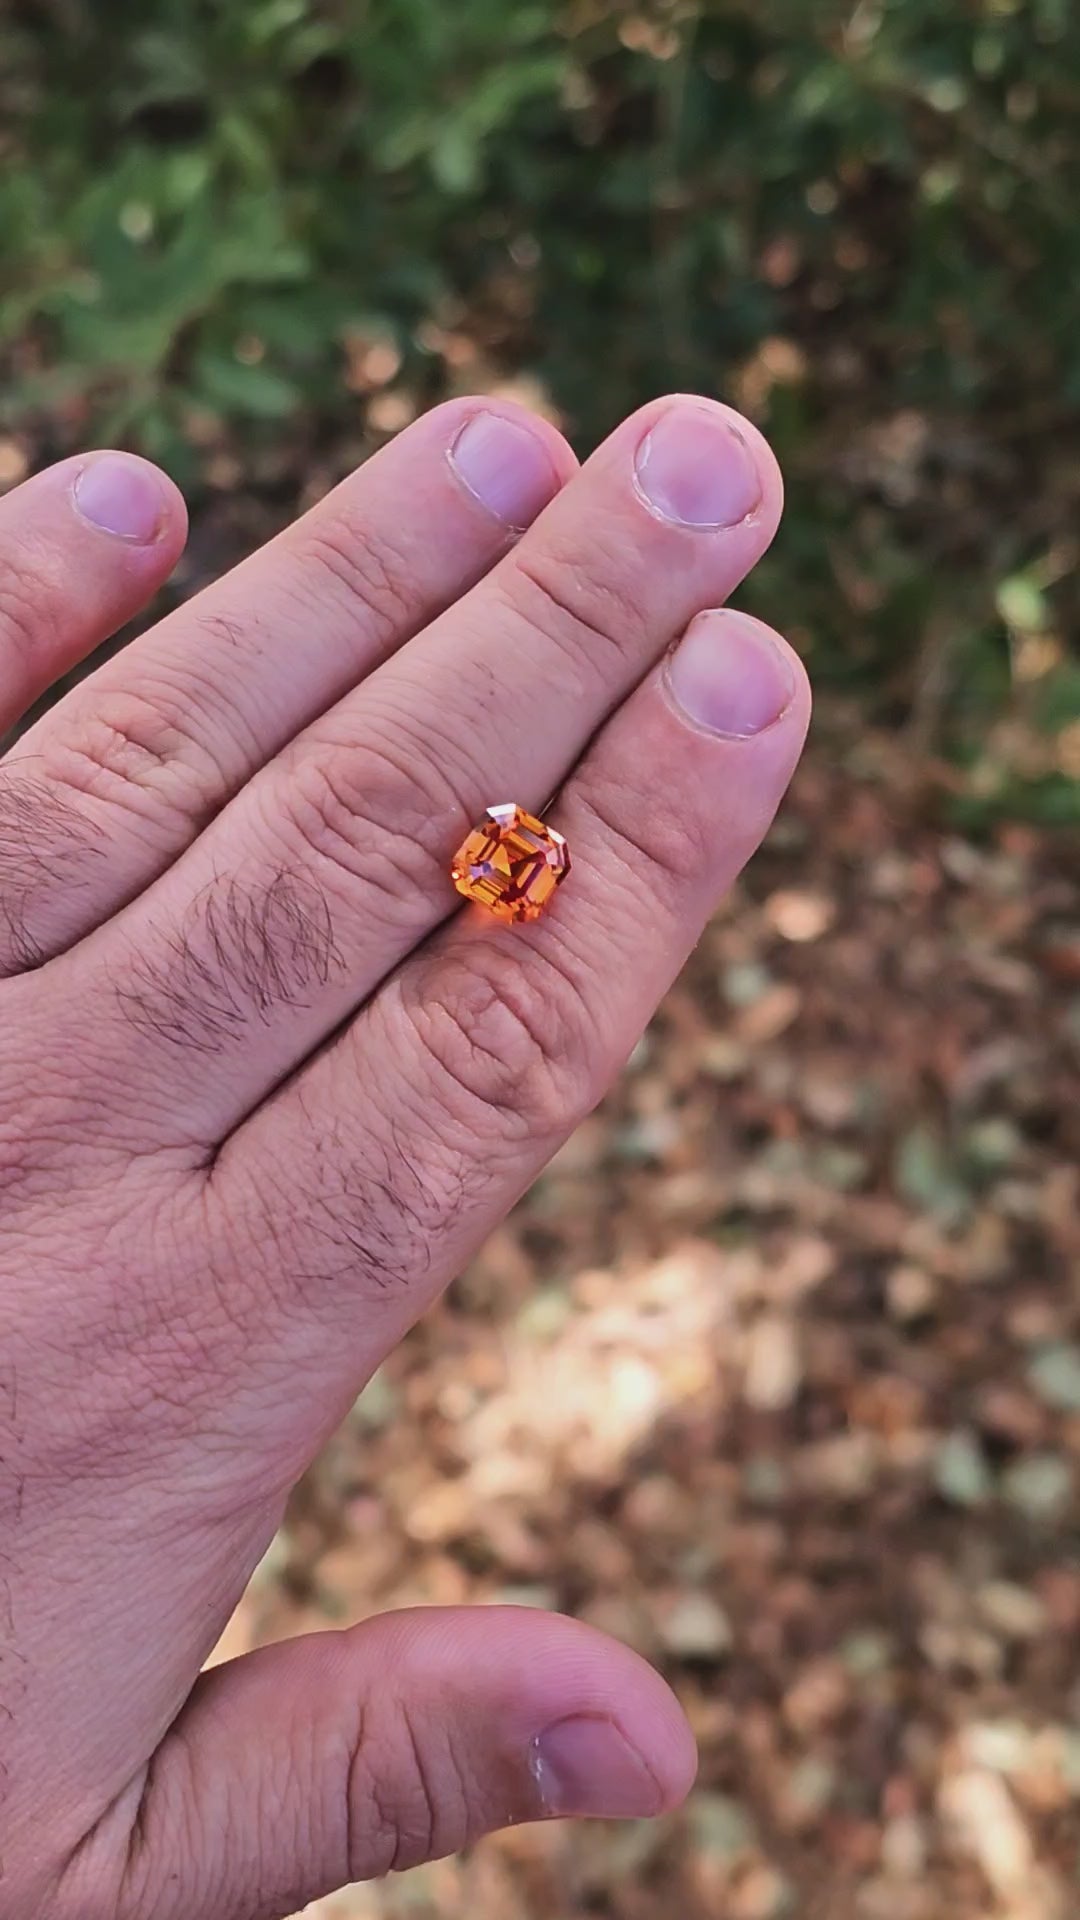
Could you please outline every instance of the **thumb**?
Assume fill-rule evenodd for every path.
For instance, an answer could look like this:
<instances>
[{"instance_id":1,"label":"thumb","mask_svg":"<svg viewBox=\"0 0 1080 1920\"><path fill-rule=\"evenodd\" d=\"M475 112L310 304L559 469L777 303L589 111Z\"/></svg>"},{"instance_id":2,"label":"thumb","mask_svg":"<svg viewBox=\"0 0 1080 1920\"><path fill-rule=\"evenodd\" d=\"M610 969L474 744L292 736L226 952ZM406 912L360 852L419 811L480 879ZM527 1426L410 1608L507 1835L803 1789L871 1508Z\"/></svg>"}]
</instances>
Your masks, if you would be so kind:
<instances>
[{"instance_id":1,"label":"thumb","mask_svg":"<svg viewBox=\"0 0 1080 1920\"><path fill-rule=\"evenodd\" d=\"M697 1765L692 1735L668 1687L638 1656L594 1630L566 1618L514 1607L419 1610L383 1616L345 1632L323 1633L252 1653L203 1675L151 1763L130 1836L117 1920L280 1920L330 1889L457 1852L488 1830L562 1815L649 1816L677 1805L689 1789Z\"/></svg>"}]
</instances>

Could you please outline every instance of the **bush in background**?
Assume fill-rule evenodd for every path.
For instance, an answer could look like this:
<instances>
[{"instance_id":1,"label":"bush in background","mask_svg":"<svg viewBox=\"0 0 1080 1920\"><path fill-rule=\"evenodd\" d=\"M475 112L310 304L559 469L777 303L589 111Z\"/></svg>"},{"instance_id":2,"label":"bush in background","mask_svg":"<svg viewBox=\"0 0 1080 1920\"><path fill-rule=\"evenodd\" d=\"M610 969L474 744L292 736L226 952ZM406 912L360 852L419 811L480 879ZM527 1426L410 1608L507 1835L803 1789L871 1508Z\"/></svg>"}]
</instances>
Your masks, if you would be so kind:
<instances>
[{"instance_id":1,"label":"bush in background","mask_svg":"<svg viewBox=\"0 0 1080 1920\"><path fill-rule=\"evenodd\" d=\"M583 449L640 400L675 385L725 393L747 408L770 432L790 479L787 527L747 598L806 645L815 668L929 745L948 740L964 761L967 809L1024 803L1052 818L1074 815L1080 766L1080 672L1061 638L1077 613L1080 198L1080 17L1067 0L677 0L645 6L598 0L130 0L35 0L0 23L0 348L6 363L0 421L39 458L94 439L123 440L164 461L192 491L222 473L299 478L314 448L391 430L444 392L516 379L549 400Z\"/></svg>"}]
</instances>

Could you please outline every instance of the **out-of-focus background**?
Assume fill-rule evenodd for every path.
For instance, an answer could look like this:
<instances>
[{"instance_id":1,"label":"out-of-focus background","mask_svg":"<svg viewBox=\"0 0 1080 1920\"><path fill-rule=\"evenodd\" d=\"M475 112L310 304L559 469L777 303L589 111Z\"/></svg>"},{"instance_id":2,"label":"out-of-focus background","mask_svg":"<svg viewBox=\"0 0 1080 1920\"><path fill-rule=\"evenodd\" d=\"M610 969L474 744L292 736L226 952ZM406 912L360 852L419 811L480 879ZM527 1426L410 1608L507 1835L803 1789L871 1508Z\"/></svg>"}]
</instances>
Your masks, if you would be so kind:
<instances>
[{"instance_id":1,"label":"out-of-focus background","mask_svg":"<svg viewBox=\"0 0 1080 1920\"><path fill-rule=\"evenodd\" d=\"M788 473L790 510L773 554L742 597L801 644L820 690L816 737L769 847L716 921L604 1109L584 1126L457 1288L364 1392L344 1433L309 1475L220 1652L403 1602L511 1599L578 1612L638 1646L671 1676L700 1736L702 1779L686 1812L655 1827L521 1830L451 1862L323 1903L319 1920L1069 1920L1080 1905L1080 900L1080 660L1070 648L1080 601L1080 17L1067 0L453 0L11 0L0 15L0 487L66 450L112 439L160 458L189 491L195 532L172 592L186 595L274 529L438 397L472 388L511 390L557 418L582 452L642 398L676 385L724 394L769 432Z\"/></svg>"}]
</instances>

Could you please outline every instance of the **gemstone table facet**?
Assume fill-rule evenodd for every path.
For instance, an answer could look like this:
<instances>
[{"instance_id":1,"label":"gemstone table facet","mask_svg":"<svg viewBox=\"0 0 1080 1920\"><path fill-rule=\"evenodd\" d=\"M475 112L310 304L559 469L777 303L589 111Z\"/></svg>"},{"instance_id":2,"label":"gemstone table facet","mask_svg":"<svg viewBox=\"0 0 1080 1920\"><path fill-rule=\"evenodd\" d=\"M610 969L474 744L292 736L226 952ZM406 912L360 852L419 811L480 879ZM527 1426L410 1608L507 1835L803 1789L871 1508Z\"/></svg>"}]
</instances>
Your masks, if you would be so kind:
<instances>
[{"instance_id":1,"label":"gemstone table facet","mask_svg":"<svg viewBox=\"0 0 1080 1920\"><path fill-rule=\"evenodd\" d=\"M481 905L505 923L537 921L570 869L570 856L565 838L513 802L489 807L482 823L467 837L455 856L451 871L454 884L464 897Z\"/></svg>"}]
</instances>

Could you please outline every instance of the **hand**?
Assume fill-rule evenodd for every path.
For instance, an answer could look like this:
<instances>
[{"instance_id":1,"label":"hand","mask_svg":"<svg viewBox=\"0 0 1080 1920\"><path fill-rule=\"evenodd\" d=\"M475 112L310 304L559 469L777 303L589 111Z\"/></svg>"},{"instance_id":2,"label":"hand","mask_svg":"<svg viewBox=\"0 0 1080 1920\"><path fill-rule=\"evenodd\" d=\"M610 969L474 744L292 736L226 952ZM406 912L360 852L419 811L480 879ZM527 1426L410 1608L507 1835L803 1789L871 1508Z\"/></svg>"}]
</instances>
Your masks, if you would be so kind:
<instances>
[{"instance_id":1,"label":"hand","mask_svg":"<svg viewBox=\"0 0 1080 1920\"><path fill-rule=\"evenodd\" d=\"M631 1653L575 1622L517 1609L414 1611L261 1651L197 1677L303 1470L389 1349L451 1279L610 1083L715 906L764 833L798 759L810 707L803 669L785 643L742 614L714 612L765 549L780 516L780 476L759 434L719 405L682 398L655 403L621 426L581 472L555 430L498 401L455 401L418 422L285 534L80 683L12 747L0 768L0 1847L5 1920L237 1920L288 1914L330 1887L450 1852L500 1824L563 1814L650 1814L678 1803L695 1769L690 1731L663 1683ZM184 509L164 476L128 455L93 454L38 475L0 505L0 729L145 601L181 551ZM543 921L518 930L460 904L447 879L452 852L491 801L545 805L569 838L574 870Z\"/></svg>"}]
</instances>

